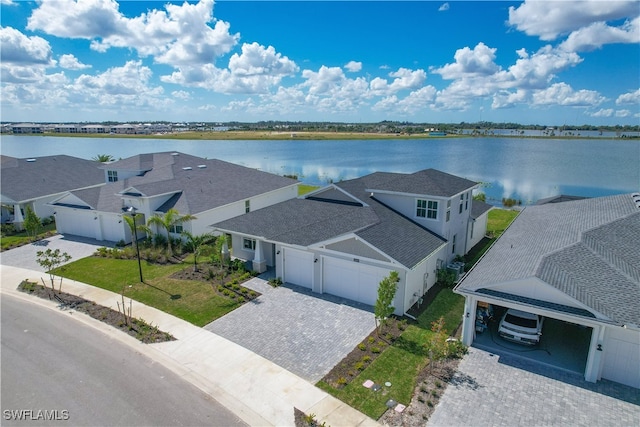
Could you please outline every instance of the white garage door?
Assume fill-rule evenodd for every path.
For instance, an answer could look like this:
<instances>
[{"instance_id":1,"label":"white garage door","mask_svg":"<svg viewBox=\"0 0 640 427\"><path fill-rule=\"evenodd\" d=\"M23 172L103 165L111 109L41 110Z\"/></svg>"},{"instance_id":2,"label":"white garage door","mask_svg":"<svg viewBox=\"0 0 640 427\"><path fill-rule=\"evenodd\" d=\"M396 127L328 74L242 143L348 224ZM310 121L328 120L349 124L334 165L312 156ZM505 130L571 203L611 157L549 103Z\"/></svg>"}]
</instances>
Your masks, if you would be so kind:
<instances>
[{"instance_id":1,"label":"white garage door","mask_svg":"<svg viewBox=\"0 0 640 427\"><path fill-rule=\"evenodd\" d=\"M68 234L91 238L96 238L96 229L99 225L97 220L93 220L94 216L93 212L83 211L64 211L60 208L56 217L56 227L58 232L62 234Z\"/></svg>"},{"instance_id":2,"label":"white garage door","mask_svg":"<svg viewBox=\"0 0 640 427\"><path fill-rule=\"evenodd\" d=\"M286 282L305 287L311 289L313 281L313 254L289 248L284 248L283 269L284 273L282 279Z\"/></svg>"},{"instance_id":3,"label":"white garage door","mask_svg":"<svg viewBox=\"0 0 640 427\"><path fill-rule=\"evenodd\" d=\"M631 386L640 389L640 332L626 329L619 327L608 329L604 345L606 352L602 373L603 378Z\"/></svg>"},{"instance_id":4,"label":"white garage door","mask_svg":"<svg viewBox=\"0 0 640 427\"><path fill-rule=\"evenodd\" d=\"M323 263L323 293L327 293L374 306L377 299L377 292L380 282L389 275L390 270L382 268L366 265L351 261L338 260L333 258L324 258Z\"/></svg>"}]
</instances>

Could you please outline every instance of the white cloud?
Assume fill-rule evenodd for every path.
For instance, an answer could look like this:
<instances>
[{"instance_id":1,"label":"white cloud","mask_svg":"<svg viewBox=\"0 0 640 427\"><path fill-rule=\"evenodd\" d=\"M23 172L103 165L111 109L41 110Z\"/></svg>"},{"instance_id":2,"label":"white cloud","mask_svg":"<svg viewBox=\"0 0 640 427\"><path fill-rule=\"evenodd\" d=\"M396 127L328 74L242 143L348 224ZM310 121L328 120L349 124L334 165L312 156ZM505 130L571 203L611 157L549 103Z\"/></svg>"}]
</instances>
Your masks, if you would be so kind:
<instances>
[{"instance_id":1,"label":"white cloud","mask_svg":"<svg viewBox=\"0 0 640 427\"><path fill-rule=\"evenodd\" d=\"M590 114L590 116L595 117L606 117L604 118L612 117L614 113L614 110L612 109L602 109Z\"/></svg>"},{"instance_id":2,"label":"white cloud","mask_svg":"<svg viewBox=\"0 0 640 427\"><path fill-rule=\"evenodd\" d=\"M112 0L61 0L42 2L33 12L28 21L27 29L34 31L40 30L59 37L90 39L92 49L102 52L114 47L135 49L140 56L154 55L156 62L175 65L210 63L220 56L229 52L237 43L239 35L233 35L229 33L230 24L217 20L213 28L209 24L213 22L213 0L201 0L195 4L185 2L181 5L165 4L166 11L154 9L133 18L127 18L119 10L118 4Z\"/></svg>"},{"instance_id":3,"label":"white cloud","mask_svg":"<svg viewBox=\"0 0 640 427\"><path fill-rule=\"evenodd\" d=\"M444 3L439 7L438 11L447 11L451 8L450 7L449 3Z\"/></svg>"},{"instance_id":4,"label":"white cloud","mask_svg":"<svg viewBox=\"0 0 640 427\"><path fill-rule=\"evenodd\" d=\"M598 105L607 100L597 92L589 90L584 90L574 91L571 86L565 83L558 83L552 85L546 89L534 92L532 96L533 105L551 105L574 106L580 106L585 107Z\"/></svg>"},{"instance_id":5,"label":"white cloud","mask_svg":"<svg viewBox=\"0 0 640 427\"><path fill-rule=\"evenodd\" d=\"M624 105L628 104L637 105L635 106L640 105L640 89L638 89L638 90L619 95L615 102L616 102L617 105Z\"/></svg>"},{"instance_id":6,"label":"white cloud","mask_svg":"<svg viewBox=\"0 0 640 427\"><path fill-rule=\"evenodd\" d=\"M517 105L526 103L529 98L529 94L527 90L518 89L514 92L503 90L496 92L493 96L492 108L495 109L513 108Z\"/></svg>"},{"instance_id":7,"label":"white cloud","mask_svg":"<svg viewBox=\"0 0 640 427\"><path fill-rule=\"evenodd\" d=\"M400 99L395 95L384 98L372 106L372 111L381 111L411 115L427 110L431 103L435 101L436 89L430 85L411 92L407 97Z\"/></svg>"},{"instance_id":8,"label":"white cloud","mask_svg":"<svg viewBox=\"0 0 640 427\"><path fill-rule=\"evenodd\" d=\"M12 0L0 0L0 4L3 5L13 6L17 4L17 3Z\"/></svg>"},{"instance_id":9,"label":"white cloud","mask_svg":"<svg viewBox=\"0 0 640 427\"><path fill-rule=\"evenodd\" d=\"M78 70L82 69L91 68L91 65L87 65L82 63L72 54L62 54L57 64L62 68L73 70Z\"/></svg>"},{"instance_id":10,"label":"white cloud","mask_svg":"<svg viewBox=\"0 0 640 427\"><path fill-rule=\"evenodd\" d=\"M35 36L30 37L11 27L0 27L0 45L3 47L0 50L0 61L4 64L10 64L26 66L31 65L43 65L50 66L54 65L51 48L49 44L45 39Z\"/></svg>"},{"instance_id":11,"label":"white cloud","mask_svg":"<svg viewBox=\"0 0 640 427\"><path fill-rule=\"evenodd\" d=\"M610 26L603 22L597 22L573 32L569 36L560 46L564 50L577 52L578 51L590 51L601 47L606 44L623 43L631 44L632 43L640 43L640 17L637 17L631 21L627 21L619 27Z\"/></svg>"},{"instance_id":12,"label":"white cloud","mask_svg":"<svg viewBox=\"0 0 640 427\"><path fill-rule=\"evenodd\" d=\"M473 49L466 47L457 50L454 56L455 62L442 67L433 69L432 72L439 74L445 79L453 79L460 78L466 75L489 75L494 74L501 69L495 62L497 48L490 48L480 41Z\"/></svg>"},{"instance_id":13,"label":"white cloud","mask_svg":"<svg viewBox=\"0 0 640 427\"><path fill-rule=\"evenodd\" d=\"M177 98L183 100L187 100L191 98L191 97L190 93L182 90L175 90L177 91L172 91L171 94L174 98Z\"/></svg>"},{"instance_id":14,"label":"white cloud","mask_svg":"<svg viewBox=\"0 0 640 427\"><path fill-rule=\"evenodd\" d=\"M577 1L544 1L526 0L519 7L509 7L509 24L531 36L537 36L541 39L548 41L555 40L558 36L569 33L597 22L604 22L638 16L638 5L636 0L624 1L581 0Z\"/></svg>"},{"instance_id":15,"label":"white cloud","mask_svg":"<svg viewBox=\"0 0 640 427\"><path fill-rule=\"evenodd\" d=\"M615 116L618 117L623 118L630 117L632 114L633 113L629 110L624 109L622 110L618 110L615 112Z\"/></svg>"},{"instance_id":16,"label":"white cloud","mask_svg":"<svg viewBox=\"0 0 640 427\"><path fill-rule=\"evenodd\" d=\"M344 67L347 71L352 72L357 72L361 71L362 67L362 62L350 61Z\"/></svg>"},{"instance_id":17,"label":"white cloud","mask_svg":"<svg viewBox=\"0 0 640 427\"><path fill-rule=\"evenodd\" d=\"M568 68L578 64L583 61L576 53L563 51L547 45L537 51L530 57L524 49L518 51L520 57L513 66L509 67L508 72L515 82L514 87L540 89L546 87L556 75L558 73Z\"/></svg>"}]
</instances>

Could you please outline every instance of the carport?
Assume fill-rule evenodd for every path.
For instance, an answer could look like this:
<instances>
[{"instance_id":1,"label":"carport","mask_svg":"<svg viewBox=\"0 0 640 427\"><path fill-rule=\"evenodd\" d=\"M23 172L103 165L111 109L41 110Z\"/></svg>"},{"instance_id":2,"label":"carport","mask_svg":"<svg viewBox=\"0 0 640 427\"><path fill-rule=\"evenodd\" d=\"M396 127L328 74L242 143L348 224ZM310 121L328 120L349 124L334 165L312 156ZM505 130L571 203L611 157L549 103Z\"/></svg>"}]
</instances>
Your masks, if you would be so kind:
<instances>
[{"instance_id":1,"label":"carport","mask_svg":"<svg viewBox=\"0 0 640 427\"><path fill-rule=\"evenodd\" d=\"M545 317L540 343L534 346L530 346L508 341L498 335L498 326L503 313L507 310L507 307L493 305L494 315L486 330L481 333L476 332L472 346L497 354L509 354L581 374L585 373L593 327L581 325L550 317Z\"/></svg>"}]
</instances>

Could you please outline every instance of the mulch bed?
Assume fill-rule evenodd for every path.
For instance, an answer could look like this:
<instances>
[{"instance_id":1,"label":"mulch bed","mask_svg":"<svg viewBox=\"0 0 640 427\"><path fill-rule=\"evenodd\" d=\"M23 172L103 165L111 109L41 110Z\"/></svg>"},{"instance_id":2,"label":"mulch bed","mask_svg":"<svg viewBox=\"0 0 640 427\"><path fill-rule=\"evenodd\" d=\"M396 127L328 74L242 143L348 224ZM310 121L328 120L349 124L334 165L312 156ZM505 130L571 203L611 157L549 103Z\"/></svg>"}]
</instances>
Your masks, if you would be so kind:
<instances>
[{"instance_id":1,"label":"mulch bed","mask_svg":"<svg viewBox=\"0 0 640 427\"><path fill-rule=\"evenodd\" d=\"M62 292L54 292L50 289L33 282L24 281L18 286L18 290L44 299L54 300L58 302L61 309L66 310L73 310L84 313L95 319L110 325L145 343L154 343L172 341L176 339L171 334L164 332L142 320L129 317L128 324L125 320L124 314L107 307L102 306L78 296Z\"/></svg>"}]
</instances>

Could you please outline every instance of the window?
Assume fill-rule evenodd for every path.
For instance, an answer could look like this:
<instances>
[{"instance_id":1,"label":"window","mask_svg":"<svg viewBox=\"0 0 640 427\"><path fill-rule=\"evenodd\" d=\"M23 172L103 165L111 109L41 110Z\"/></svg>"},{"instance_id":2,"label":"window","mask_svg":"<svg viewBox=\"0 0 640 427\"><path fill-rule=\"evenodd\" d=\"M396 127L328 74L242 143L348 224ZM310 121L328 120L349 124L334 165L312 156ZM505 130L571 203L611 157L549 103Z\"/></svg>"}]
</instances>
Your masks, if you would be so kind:
<instances>
[{"instance_id":1,"label":"window","mask_svg":"<svg viewBox=\"0 0 640 427\"><path fill-rule=\"evenodd\" d=\"M117 182L118 180L117 171L109 170L107 171L108 177L108 182Z\"/></svg>"},{"instance_id":2,"label":"window","mask_svg":"<svg viewBox=\"0 0 640 427\"><path fill-rule=\"evenodd\" d=\"M416 206L416 216L419 217L433 219L437 219L438 202L437 201L418 199Z\"/></svg>"},{"instance_id":3,"label":"window","mask_svg":"<svg viewBox=\"0 0 640 427\"><path fill-rule=\"evenodd\" d=\"M447 203L446 221L447 222L449 222L450 218L451 202L451 200L448 200Z\"/></svg>"},{"instance_id":4,"label":"window","mask_svg":"<svg viewBox=\"0 0 640 427\"><path fill-rule=\"evenodd\" d=\"M169 229L170 233L181 234L183 231L183 226L180 224L173 224Z\"/></svg>"},{"instance_id":5,"label":"window","mask_svg":"<svg viewBox=\"0 0 640 427\"><path fill-rule=\"evenodd\" d=\"M446 215L446 222L449 222L450 218L450 210L447 210Z\"/></svg>"},{"instance_id":6,"label":"window","mask_svg":"<svg viewBox=\"0 0 640 427\"><path fill-rule=\"evenodd\" d=\"M255 250L255 246L256 242L254 239L244 238L243 239L243 248L247 250Z\"/></svg>"},{"instance_id":7,"label":"window","mask_svg":"<svg viewBox=\"0 0 640 427\"><path fill-rule=\"evenodd\" d=\"M470 193L466 193L465 198L465 210L468 210L469 194Z\"/></svg>"},{"instance_id":8,"label":"window","mask_svg":"<svg viewBox=\"0 0 640 427\"><path fill-rule=\"evenodd\" d=\"M245 213L249 213L251 209L250 208L250 200L246 200L245 203Z\"/></svg>"},{"instance_id":9,"label":"window","mask_svg":"<svg viewBox=\"0 0 640 427\"><path fill-rule=\"evenodd\" d=\"M461 194L460 196L459 213L461 214L463 210L464 198L464 194Z\"/></svg>"},{"instance_id":10,"label":"window","mask_svg":"<svg viewBox=\"0 0 640 427\"><path fill-rule=\"evenodd\" d=\"M457 234L454 234L452 241L452 254L455 254L455 250L457 237Z\"/></svg>"}]
</instances>

